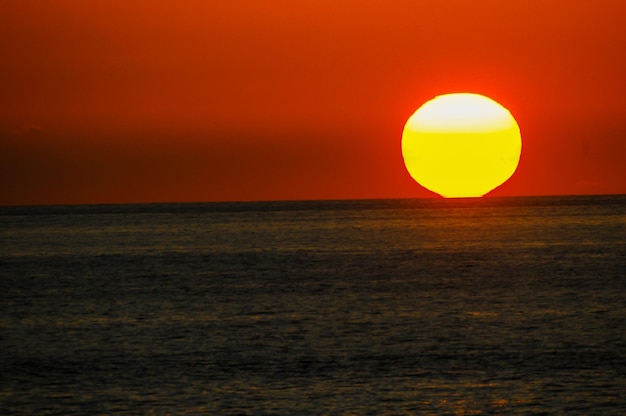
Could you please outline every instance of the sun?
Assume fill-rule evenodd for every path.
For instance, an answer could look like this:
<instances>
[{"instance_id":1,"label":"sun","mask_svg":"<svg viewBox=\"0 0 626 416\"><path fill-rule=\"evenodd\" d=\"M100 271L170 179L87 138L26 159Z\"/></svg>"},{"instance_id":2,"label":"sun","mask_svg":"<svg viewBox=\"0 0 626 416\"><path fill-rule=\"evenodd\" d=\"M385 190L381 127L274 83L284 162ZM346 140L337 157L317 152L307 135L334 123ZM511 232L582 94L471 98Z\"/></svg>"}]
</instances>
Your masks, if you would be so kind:
<instances>
[{"instance_id":1,"label":"sun","mask_svg":"<svg viewBox=\"0 0 626 416\"><path fill-rule=\"evenodd\" d=\"M447 198L478 197L483 196L509 179L515 171L519 162L522 144L519 126L509 111L497 102L482 95L470 93L456 93L438 96L422 105L407 121L402 134L402 153L407 170L414 180L431 191Z\"/></svg>"}]
</instances>

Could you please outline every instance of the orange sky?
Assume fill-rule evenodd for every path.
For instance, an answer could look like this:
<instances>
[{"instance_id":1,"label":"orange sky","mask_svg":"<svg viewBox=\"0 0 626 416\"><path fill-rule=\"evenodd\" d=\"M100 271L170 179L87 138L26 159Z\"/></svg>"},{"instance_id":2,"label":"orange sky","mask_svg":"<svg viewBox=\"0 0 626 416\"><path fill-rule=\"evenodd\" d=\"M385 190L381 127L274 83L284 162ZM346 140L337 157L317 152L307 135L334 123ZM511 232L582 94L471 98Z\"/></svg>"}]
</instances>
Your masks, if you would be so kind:
<instances>
[{"instance_id":1,"label":"orange sky","mask_svg":"<svg viewBox=\"0 0 626 416\"><path fill-rule=\"evenodd\" d=\"M414 182L404 168L400 147L403 124L419 105L437 95L452 92L476 92L492 97L513 112L522 130L523 148L518 172L491 195L530 195L626 193L626 3L612 0L476 1L211 0L161 1L149 0L5 0L0 3L0 205L23 204L425 197L433 195Z\"/></svg>"}]
</instances>

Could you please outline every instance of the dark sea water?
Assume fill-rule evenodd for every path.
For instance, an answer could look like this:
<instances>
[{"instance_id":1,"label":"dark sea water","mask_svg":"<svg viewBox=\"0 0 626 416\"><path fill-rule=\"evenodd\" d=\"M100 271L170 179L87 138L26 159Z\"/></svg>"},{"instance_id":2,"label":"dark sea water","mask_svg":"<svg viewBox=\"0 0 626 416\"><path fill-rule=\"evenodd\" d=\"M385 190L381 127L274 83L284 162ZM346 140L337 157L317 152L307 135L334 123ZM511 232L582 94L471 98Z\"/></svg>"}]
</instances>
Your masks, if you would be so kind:
<instances>
[{"instance_id":1,"label":"dark sea water","mask_svg":"<svg viewBox=\"0 0 626 416\"><path fill-rule=\"evenodd\" d=\"M46 415L125 414L203 414L226 415L301 414L537 414L626 415L626 196L581 197L493 198L470 200L405 200L31 207L0 207L0 414Z\"/></svg>"}]
</instances>

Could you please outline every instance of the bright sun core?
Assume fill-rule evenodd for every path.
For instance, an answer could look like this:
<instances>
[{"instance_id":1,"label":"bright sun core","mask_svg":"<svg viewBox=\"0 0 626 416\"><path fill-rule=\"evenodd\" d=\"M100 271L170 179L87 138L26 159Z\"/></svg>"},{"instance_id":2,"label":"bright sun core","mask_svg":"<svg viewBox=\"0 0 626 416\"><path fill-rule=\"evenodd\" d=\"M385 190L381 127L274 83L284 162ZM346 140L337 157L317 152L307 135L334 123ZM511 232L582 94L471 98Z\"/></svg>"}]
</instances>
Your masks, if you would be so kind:
<instances>
[{"instance_id":1,"label":"bright sun core","mask_svg":"<svg viewBox=\"0 0 626 416\"><path fill-rule=\"evenodd\" d=\"M493 100L479 94L463 93L457 93L438 96L422 105L407 121L402 134L402 152L407 170L418 183L431 191L448 198L477 197L483 196L509 179L516 170L521 154L522 141L518 125L509 111Z\"/></svg>"}]
</instances>

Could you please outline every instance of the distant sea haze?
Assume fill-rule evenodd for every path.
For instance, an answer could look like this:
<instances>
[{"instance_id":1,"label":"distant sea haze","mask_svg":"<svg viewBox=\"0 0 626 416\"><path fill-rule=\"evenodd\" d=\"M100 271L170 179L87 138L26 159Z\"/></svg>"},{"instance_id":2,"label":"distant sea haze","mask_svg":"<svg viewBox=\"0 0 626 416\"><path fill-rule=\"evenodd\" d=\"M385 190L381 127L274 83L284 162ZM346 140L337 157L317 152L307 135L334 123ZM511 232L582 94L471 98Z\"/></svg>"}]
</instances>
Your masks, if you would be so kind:
<instances>
[{"instance_id":1,"label":"distant sea haze","mask_svg":"<svg viewBox=\"0 0 626 416\"><path fill-rule=\"evenodd\" d=\"M263 414L549 414L626 415L626 196L583 197L489 198L462 200L397 200L25 207L0 207L0 389L0 413L9 415L164 414L258 415Z\"/></svg>"}]
</instances>

